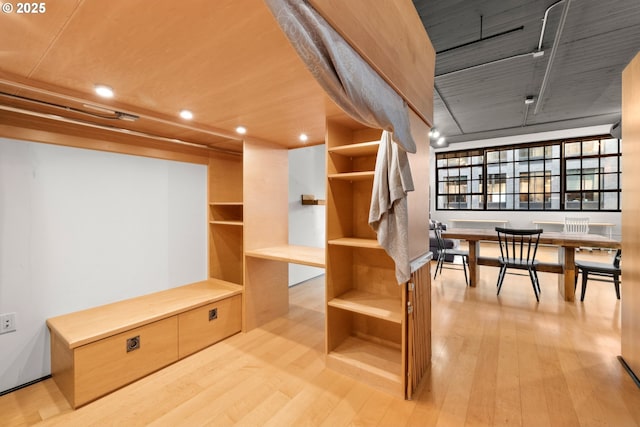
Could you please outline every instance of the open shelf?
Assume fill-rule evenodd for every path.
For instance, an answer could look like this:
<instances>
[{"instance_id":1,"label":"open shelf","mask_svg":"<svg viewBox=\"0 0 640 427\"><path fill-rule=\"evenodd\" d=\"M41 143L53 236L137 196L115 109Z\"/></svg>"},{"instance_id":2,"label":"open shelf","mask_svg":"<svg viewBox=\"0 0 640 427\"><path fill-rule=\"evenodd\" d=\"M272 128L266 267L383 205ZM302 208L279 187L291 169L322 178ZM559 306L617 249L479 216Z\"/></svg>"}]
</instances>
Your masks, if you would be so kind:
<instances>
[{"instance_id":1,"label":"open shelf","mask_svg":"<svg viewBox=\"0 0 640 427\"><path fill-rule=\"evenodd\" d=\"M211 221L210 222L215 224L236 225L242 225L243 217L243 204L235 202L210 202Z\"/></svg>"},{"instance_id":2,"label":"open shelf","mask_svg":"<svg viewBox=\"0 0 640 427\"><path fill-rule=\"evenodd\" d=\"M325 249L305 246L286 245L249 250L244 253L248 256L279 261L316 267L325 268Z\"/></svg>"},{"instance_id":3,"label":"open shelf","mask_svg":"<svg viewBox=\"0 0 640 427\"><path fill-rule=\"evenodd\" d=\"M329 306L337 308L396 323L401 324L403 318L401 299L353 289L327 302Z\"/></svg>"},{"instance_id":4,"label":"open shelf","mask_svg":"<svg viewBox=\"0 0 640 427\"><path fill-rule=\"evenodd\" d=\"M403 394L401 387L403 383L402 372L402 353L400 349L376 342L353 336L349 336L337 347L327 355L327 365L333 369L364 380L368 383L385 389L394 394Z\"/></svg>"},{"instance_id":5,"label":"open shelf","mask_svg":"<svg viewBox=\"0 0 640 427\"><path fill-rule=\"evenodd\" d=\"M372 142L367 142L347 145L334 147L328 149L329 153L334 154L338 154L344 156L354 157L369 156L376 156L379 146L379 141L374 141Z\"/></svg>"}]
</instances>

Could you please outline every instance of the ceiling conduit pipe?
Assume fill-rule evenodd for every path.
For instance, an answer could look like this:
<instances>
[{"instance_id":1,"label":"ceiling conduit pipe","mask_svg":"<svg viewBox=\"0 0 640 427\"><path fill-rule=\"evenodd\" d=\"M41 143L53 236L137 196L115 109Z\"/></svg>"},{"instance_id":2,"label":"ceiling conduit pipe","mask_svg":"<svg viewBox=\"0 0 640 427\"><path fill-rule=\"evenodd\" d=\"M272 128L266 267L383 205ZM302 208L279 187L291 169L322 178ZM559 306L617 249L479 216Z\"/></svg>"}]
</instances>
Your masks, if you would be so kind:
<instances>
[{"instance_id":1,"label":"ceiling conduit pipe","mask_svg":"<svg viewBox=\"0 0 640 427\"><path fill-rule=\"evenodd\" d=\"M534 111L534 115L538 113L543 104L544 96L548 83L549 77L556 53L567 16L571 1L572 0L561 0L566 2L562 15L560 19L547 65L540 90L537 99L536 105Z\"/></svg>"},{"instance_id":2,"label":"ceiling conduit pipe","mask_svg":"<svg viewBox=\"0 0 640 427\"><path fill-rule=\"evenodd\" d=\"M549 13L554 7L568 0L559 0L547 8L542 19L543 22L538 45L536 51L521 54L517 54L507 57L483 63L470 66L460 69L436 75L435 77L439 77L446 76L463 71L465 71L494 64L513 59L530 56L536 58L543 55L542 46L545 31ZM439 52L440 53L480 41L487 40L481 37L480 39L475 41ZM509 31L497 34L500 35L515 30L509 30Z\"/></svg>"},{"instance_id":3,"label":"ceiling conduit pipe","mask_svg":"<svg viewBox=\"0 0 640 427\"><path fill-rule=\"evenodd\" d=\"M560 0L555 3L549 6L546 10L543 18L543 22L537 50L541 51L543 40L544 35L547 21L550 10L559 4L564 2L567 0Z\"/></svg>"}]
</instances>

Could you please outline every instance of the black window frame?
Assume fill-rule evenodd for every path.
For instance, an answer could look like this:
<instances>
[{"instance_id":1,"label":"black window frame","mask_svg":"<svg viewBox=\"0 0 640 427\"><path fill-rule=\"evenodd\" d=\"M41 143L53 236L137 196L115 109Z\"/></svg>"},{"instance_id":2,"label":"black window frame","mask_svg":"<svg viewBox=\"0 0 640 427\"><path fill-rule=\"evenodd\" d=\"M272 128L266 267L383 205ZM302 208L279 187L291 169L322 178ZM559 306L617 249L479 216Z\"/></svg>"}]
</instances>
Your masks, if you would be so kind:
<instances>
[{"instance_id":1,"label":"black window frame","mask_svg":"<svg viewBox=\"0 0 640 427\"><path fill-rule=\"evenodd\" d=\"M606 135L587 137L489 147L477 149L440 152L436 153L436 169L435 204L436 210L477 211L551 211L582 212L621 212L621 166L622 148L621 139ZM448 174L458 168L458 188L467 187L466 193L442 191L447 187L442 178L453 176ZM531 184L532 179L539 184L542 177L542 191L530 192L531 186L524 194L520 190ZM461 168L468 168L466 184L459 181ZM581 186L579 191L572 189L570 180L576 181L577 176ZM572 194L577 198L576 193L580 193L579 204L567 198ZM576 160L580 161L580 169L567 168L571 163L576 164ZM494 182L498 174L504 182ZM498 184L500 192L490 192ZM454 195L456 204L448 203ZM585 188L589 182L594 188ZM526 177L530 182L521 182ZM576 155L576 147L580 148Z\"/></svg>"}]
</instances>

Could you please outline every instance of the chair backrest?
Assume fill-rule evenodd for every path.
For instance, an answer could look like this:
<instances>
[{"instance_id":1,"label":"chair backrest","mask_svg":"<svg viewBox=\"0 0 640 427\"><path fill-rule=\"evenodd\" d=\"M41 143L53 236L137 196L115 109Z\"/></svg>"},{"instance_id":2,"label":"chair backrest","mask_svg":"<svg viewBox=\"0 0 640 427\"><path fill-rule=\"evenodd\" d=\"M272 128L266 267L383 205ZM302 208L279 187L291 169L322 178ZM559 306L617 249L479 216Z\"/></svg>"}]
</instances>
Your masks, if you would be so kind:
<instances>
[{"instance_id":1,"label":"chair backrest","mask_svg":"<svg viewBox=\"0 0 640 427\"><path fill-rule=\"evenodd\" d=\"M621 257L621 249L617 249L616 253L613 259L613 264L614 268L619 269L620 269Z\"/></svg>"},{"instance_id":2,"label":"chair backrest","mask_svg":"<svg viewBox=\"0 0 640 427\"><path fill-rule=\"evenodd\" d=\"M530 265L535 261L540 235L543 231L542 229L513 229L497 227L494 229L497 231L501 255L503 260L512 262L523 265Z\"/></svg>"},{"instance_id":3,"label":"chair backrest","mask_svg":"<svg viewBox=\"0 0 640 427\"><path fill-rule=\"evenodd\" d=\"M589 230L589 218L583 217L565 217L564 226L564 232L568 233L583 234L588 234Z\"/></svg>"},{"instance_id":4,"label":"chair backrest","mask_svg":"<svg viewBox=\"0 0 640 427\"><path fill-rule=\"evenodd\" d=\"M436 226L433 230L437 240L438 249L439 253L445 250L445 245L444 240L441 234L442 230L442 228L438 226Z\"/></svg>"}]
</instances>

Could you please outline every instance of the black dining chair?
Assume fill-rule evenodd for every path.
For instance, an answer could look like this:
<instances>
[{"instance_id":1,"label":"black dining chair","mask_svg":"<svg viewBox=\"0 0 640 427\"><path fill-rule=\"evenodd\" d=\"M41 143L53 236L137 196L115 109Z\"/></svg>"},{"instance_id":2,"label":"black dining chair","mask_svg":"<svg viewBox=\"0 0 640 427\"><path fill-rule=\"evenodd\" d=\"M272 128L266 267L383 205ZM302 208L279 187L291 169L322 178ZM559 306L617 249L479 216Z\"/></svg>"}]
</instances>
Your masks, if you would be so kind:
<instances>
[{"instance_id":1,"label":"black dining chair","mask_svg":"<svg viewBox=\"0 0 640 427\"><path fill-rule=\"evenodd\" d=\"M537 251L540 235L544 231L541 229L513 229L496 227L500 249L500 254L499 261L501 266L497 283L497 294L499 295L506 274L508 269L527 270L530 278L536 299L539 302L540 287L536 269L538 263L535 259Z\"/></svg>"},{"instance_id":2,"label":"black dining chair","mask_svg":"<svg viewBox=\"0 0 640 427\"><path fill-rule=\"evenodd\" d=\"M460 256L462 259L462 265L465 277L465 284L469 285L467 272L469 252L468 251L454 248L447 248L443 237L442 236L442 228L437 227L433 230L436 237L438 246L437 253L437 263L435 269L434 280L439 272L442 273L442 269L445 263L446 262L452 265L452 261L448 261L451 259L455 259L455 256ZM450 269L455 267L446 267Z\"/></svg>"},{"instance_id":3,"label":"black dining chair","mask_svg":"<svg viewBox=\"0 0 640 427\"><path fill-rule=\"evenodd\" d=\"M580 301L584 301L586 291L587 283L589 279L597 281L613 282L618 301L620 298L620 283L621 269L620 265L621 261L621 249L618 249L613 259L613 263L604 263L576 260L575 263L575 287L577 287L578 275L582 272L582 292Z\"/></svg>"}]
</instances>

